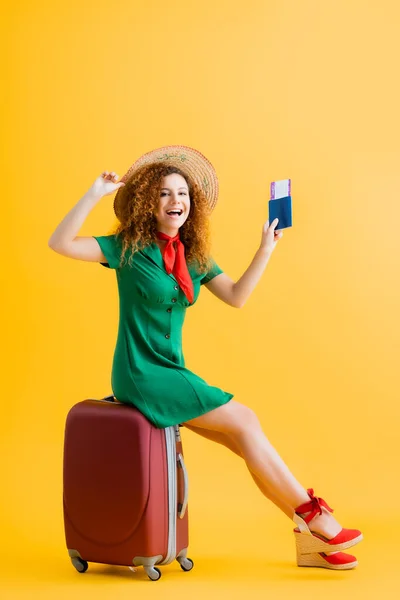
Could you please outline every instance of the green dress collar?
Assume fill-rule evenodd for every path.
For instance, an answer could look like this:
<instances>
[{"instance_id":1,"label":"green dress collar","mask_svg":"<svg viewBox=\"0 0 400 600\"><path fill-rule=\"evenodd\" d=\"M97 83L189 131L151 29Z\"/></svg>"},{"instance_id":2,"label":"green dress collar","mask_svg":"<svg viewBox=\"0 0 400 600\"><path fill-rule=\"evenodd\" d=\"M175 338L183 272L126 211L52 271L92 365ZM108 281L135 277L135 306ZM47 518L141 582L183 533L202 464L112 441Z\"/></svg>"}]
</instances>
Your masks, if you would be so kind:
<instances>
[{"instance_id":1,"label":"green dress collar","mask_svg":"<svg viewBox=\"0 0 400 600\"><path fill-rule=\"evenodd\" d=\"M151 244L139 250L144 254L155 264L164 271L165 274L176 282L177 282L176 278L172 273L168 275L165 268L164 261L162 255L161 250L156 242L152 242ZM189 272L192 279L196 279L197 272L193 266L188 267Z\"/></svg>"},{"instance_id":2,"label":"green dress collar","mask_svg":"<svg viewBox=\"0 0 400 600\"><path fill-rule=\"evenodd\" d=\"M147 256L150 260L164 271L166 275L172 279L177 282L176 278L172 273L168 275L165 268L164 262L161 251L159 247L156 242L152 242L152 243L141 250L141 252Z\"/></svg>"}]
</instances>

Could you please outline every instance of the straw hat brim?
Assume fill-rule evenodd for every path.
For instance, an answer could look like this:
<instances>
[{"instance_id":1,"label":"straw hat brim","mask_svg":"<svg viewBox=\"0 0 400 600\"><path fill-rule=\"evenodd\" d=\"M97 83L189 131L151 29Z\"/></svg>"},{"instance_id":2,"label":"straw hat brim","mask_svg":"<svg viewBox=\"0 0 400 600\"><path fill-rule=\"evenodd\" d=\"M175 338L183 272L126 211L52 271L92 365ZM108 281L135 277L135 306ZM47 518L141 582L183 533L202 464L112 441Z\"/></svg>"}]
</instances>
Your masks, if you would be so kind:
<instances>
[{"instance_id":1,"label":"straw hat brim","mask_svg":"<svg viewBox=\"0 0 400 600\"><path fill-rule=\"evenodd\" d=\"M162 163L178 167L192 179L203 191L207 199L210 213L215 208L218 198L218 192L219 188L218 179L214 167L206 157L197 150L187 146L177 145L169 145L151 151L144 154L134 162L120 180L125 183L129 180L140 167L152 163ZM121 202L123 195L117 193L114 200L114 211L117 217L122 214Z\"/></svg>"}]
</instances>

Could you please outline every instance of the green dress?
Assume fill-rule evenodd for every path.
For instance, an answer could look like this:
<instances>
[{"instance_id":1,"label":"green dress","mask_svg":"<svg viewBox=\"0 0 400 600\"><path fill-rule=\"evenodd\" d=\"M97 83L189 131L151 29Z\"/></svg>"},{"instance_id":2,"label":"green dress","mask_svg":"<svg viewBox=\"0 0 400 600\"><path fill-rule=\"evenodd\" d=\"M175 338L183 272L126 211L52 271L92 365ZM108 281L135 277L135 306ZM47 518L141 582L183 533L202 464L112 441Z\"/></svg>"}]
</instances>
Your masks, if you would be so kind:
<instances>
[{"instance_id":1,"label":"green dress","mask_svg":"<svg viewBox=\"0 0 400 600\"><path fill-rule=\"evenodd\" d=\"M210 411L228 402L234 395L213 386L186 368L182 347L182 328L187 308L197 301L201 286L222 272L214 260L211 270L200 275L192 266L188 267L194 285L194 299L191 305L179 286L173 274L167 275L160 247L154 242L149 246L134 252L132 266L124 263L120 268L121 240L113 235L93 236L98 242L107 262L101 265L116 270L119 295L119 326L112 367L111 383L114 396L121 402L133 405L138 409L159 429L183 423Z\"/></svg>"}]
</instances>

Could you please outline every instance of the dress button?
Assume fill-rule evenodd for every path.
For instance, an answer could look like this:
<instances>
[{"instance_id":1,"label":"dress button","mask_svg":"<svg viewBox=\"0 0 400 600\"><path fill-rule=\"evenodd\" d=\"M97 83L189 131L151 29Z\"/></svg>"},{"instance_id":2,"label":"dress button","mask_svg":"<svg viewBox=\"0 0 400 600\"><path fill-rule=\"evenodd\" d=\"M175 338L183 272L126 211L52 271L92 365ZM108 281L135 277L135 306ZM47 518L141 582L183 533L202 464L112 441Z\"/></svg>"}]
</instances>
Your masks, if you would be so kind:
<instances>
[{"instance_id":1,"label":"dress button","mask_svg":"<svg viewBox=\"0 0 400 600\"><path fill-rule=\"evenodd\" d=\"M172 312L172 308L168 308L167 311L167 312L171 313Z\"/></svg>"},{"instance_id":2,"label":"dress button","mask_svg":"<svg viewBox=\"0 0 400 600\"><path fill-rule=\"evenodd\" d=\"M179 286L175 285L174 288L174 290L178 290L179 288Z\"/></svg>"},{"instance_id":3,"label":"dress button","mask_svg":"<svg viewBox=\"0 0 400 600\"><path fill-rule=\"evenodd\" d=\"M170 338L170 334L166 334L165 336L168 340Z\"/></svg>"},{"instance_id":4,"label":"dress button","mask_svg":"<svg viewBox=\"0 0 400 600\"><path fill-rule=\"evenodd\" d=\"M172 302L174 303L178 300L176 298L172 298Z\"/></svg>"}]
</instances>

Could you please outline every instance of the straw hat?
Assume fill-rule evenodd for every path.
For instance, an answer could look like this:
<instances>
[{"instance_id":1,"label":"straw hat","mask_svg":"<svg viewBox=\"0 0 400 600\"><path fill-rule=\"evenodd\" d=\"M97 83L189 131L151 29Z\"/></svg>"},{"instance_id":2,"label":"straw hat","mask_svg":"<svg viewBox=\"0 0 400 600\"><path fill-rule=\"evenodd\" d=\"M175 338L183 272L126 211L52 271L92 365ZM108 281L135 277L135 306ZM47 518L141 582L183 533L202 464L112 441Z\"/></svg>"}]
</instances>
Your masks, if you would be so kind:
<instances>
[{"instance_id":1,"label":"straw hat","mask_svg":"<svg viewBox=\"0 0 400 600\"><path fill-rule=\"evenodd\" d=\"M207 197L210 212L214 209L218 198L218 179L214 168L207 158L198 151L190 147L179 145L169 145L148 152L136 160L120 180L125 183L141 166L153 163L162 163L178 167L192 179L203 191ZM114 201L114 212L118 218L121 213L120 208L123 195L118 193L119 191L124 189L124 186L117 191Z\"/></svg>"}]
</instances>

